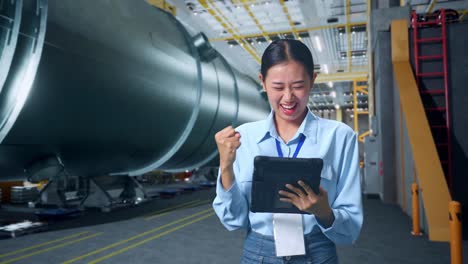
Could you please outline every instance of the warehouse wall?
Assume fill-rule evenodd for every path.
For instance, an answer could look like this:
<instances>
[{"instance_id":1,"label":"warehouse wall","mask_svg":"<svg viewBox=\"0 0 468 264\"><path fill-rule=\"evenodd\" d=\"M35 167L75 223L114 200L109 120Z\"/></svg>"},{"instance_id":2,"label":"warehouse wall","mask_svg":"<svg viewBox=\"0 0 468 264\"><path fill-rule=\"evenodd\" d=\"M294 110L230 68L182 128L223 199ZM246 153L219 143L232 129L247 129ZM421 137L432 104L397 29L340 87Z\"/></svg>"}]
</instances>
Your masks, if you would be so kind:
<instances>
[{"instance_id":1,"label":"warehouse wall","mask_svg":"<svg viewBox=\"0 0 468 264\"><path fill-rule=\"evenodd\" d=\"M463 235L464 239L468 239L468 217L466 217L468 210L468 116L466 112L468 105L468 53L466 47L468 40L468 23L462 24L450 24L448 32L449 80L451 108L452 134L452 165L454 182L453 187L453 198L462 203L462 211L466 215L463 218Z\"/></svg>"},{"instance_id":2,"label":"warehouse wall","mask_svg":"<svg viewBox=\"0 0 468 264\"><path fill-rule=\"evenodd\" d=\"M374 62L374 74L375 112L377 123L377 139L379 147L379 166L381 163L382 176L382 184L381 197L384 202L393 203L397 202L396 184L397 180L395 168L395 136L394 127L395 121L393 101L394 101L393 82L393 72L391 59L390 32L389 30L391 21L397 19L409 19L410 11L409 7L395 7L393 8L388 8L373 10L371 16L371 40Z\"/></svg>"},{"instance_id":3,"label":"warehouse wall","mask_svg":"<svg viewBox=\"0 0 468 264\"><path fill-rule=\"evenodd\" d=\"M393 140L395 136L393 128L394 121L393 108L393 74L391 61L390 34L388 31L380 31L376 34L377 42L375 49L374 72L375 88L376 114L378 122L378 132L377 141L379 146L379 155L382 166L382 201L392 203L396 202L394 158L395 154Z\"/></svg>"}]
</instances>

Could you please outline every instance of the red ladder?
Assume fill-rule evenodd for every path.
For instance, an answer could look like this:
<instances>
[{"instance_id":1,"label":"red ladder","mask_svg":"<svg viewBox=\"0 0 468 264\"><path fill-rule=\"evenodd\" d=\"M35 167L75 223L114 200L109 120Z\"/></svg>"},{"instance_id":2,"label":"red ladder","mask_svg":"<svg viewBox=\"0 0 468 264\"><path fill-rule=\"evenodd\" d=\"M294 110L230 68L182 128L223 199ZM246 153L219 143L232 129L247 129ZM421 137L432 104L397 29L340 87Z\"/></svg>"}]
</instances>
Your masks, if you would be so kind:
<instances>
[{"instance_id":1,"label":"red ladder","mask_svg":"<svg viewBox=\"0 0 468 264\"><path fill-rule=\"evenodd\" d=\"M415 75L417 83L422 99L429 97L431 99L443 96L445 106L430 106L423 100L425 109L439 155L440 160L444 170L447 183L451 193L453 189L452 166L452 156L451 131L449 99L448 74L447 45L446 13L444 9L440 9L440 14L435 19L426 21L418 21L418 15L413 10L411 22L413 30L413 46ZM442 50L440 54L420 55L421 51L427 45L439 44L442 43ZM423 72L421 64L429 61L442 63L442 71ZM425 28L440 28L441 35L434 37L419 37ZM443 79L443 87L424 87L424 80L431 79ZM435 118L430 118L435 114L445 114L444 123L437 123ZM445 133L445 137L439 135Z\"/></svg>"}]
</instances>

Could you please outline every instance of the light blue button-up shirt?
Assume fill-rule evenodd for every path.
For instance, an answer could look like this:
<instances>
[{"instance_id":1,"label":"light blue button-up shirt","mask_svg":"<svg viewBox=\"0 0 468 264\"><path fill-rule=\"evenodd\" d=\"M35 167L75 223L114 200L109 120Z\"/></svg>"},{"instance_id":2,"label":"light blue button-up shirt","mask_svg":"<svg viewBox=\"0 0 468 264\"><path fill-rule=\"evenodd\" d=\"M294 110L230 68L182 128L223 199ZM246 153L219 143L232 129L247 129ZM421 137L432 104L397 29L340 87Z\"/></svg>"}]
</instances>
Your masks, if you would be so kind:
<instances>
[{"instance_id":1,"label":"light blue button-up shirt","mask_svg":"<svg viewBox=\"0 0 468 264\"><path fill-rule=\"evenodd\" d=\"M271 112L267 119L242 125L235 129L241 136L240 140L241 144L236 153L236 159L233 165L235 181L229 190L224 190L221 183L221 178L219 174L216 191L217 195L213 203L214 210L224 226L229 230L233 230L241 228L249 228L255 232L273 237L273 213L254 213L249 210L251 198L251 193L254 158L259 155L270 156L278 156L275 139L279 140L282 151L285 157L292 157L302 133L306 137L305 141L298 155L299 158L322 158L324 162L320 185L327 191L329 200L335 219L332 225L327 228L322 227L313 215L302 214L304 234L322 232L332 241L338 244L350 244L356 240L360 232L363 220L359 170L358 147L356 134L350 127L340 122L317 117L309 111L294 137L287 144L279 137L274 124L274 112Z\"/></svg>"}]
</instances>

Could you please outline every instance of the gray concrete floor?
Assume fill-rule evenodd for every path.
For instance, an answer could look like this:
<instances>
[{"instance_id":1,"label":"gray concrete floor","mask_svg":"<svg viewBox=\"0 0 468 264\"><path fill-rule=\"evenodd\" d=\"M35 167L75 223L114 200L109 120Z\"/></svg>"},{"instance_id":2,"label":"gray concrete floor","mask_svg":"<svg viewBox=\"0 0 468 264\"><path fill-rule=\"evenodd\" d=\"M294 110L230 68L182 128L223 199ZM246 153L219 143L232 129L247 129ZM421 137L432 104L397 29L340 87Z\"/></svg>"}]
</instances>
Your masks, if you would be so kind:
<instances>
[{"instance_id":1,"label":"gray concrete floor","mask_svg":"<svg viewBox=\"0 0 468 264\"><path fill-rule=\"evenodd\" d=\"M118 209L109 213L89 212L79 218L67 220L50 224L50 231L26 235L12 239L0 240L0 263L154 263L186 263L190 264L201 263L239 263L245 231L228 232L220 223L211 208L211 202L214 196L214 188L189 194L185 194L169 199L156 199L139 207ZM410 236L410 220L397 206L383 205L380 201L366 199L364 203L365 207L365 222L360 238L355 245L338 248L340 263L450 263L449 248L448 243L429 242L426 236L414 237ZM467 253L468 246L465 241L464 248Z\"/></svg>"}]
</instances>

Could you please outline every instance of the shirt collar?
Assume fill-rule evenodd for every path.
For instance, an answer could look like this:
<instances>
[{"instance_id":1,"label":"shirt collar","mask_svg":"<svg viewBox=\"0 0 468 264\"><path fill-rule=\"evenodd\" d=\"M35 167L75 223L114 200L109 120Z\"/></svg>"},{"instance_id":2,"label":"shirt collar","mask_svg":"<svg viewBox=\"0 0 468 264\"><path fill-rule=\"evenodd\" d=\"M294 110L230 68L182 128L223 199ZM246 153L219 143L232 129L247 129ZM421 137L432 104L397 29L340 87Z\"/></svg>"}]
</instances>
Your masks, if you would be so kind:
<instances>
[{"instance_id":1,"label":"shirt collar","mask_svg":"<svg viewBox=\"0 0 468 264\"><path fill-rule=\"evenodd\" d=\"M293 138L294 141L302 133L310 142L315 144L317 140L318 120L320 119L312 113L308 107L307 110L307 114L300 126L296 134ZM276 138L274 139L279 139L279 136L277 132L276 128L274 124L274 111L272 110L267 118L263 124L260 128L260 132L257 141L259 143L271 137Z\"/></svg>"}]
</instances>

